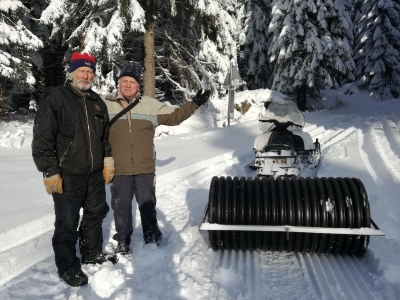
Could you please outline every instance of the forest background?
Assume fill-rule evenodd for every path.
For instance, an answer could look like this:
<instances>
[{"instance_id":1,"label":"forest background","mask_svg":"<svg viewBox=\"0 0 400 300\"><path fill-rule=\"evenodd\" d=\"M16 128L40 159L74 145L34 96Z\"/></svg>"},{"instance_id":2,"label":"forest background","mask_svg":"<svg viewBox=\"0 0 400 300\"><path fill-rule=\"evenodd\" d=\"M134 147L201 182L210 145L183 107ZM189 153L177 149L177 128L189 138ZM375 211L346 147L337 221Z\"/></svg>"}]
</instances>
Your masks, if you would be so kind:
<instances>
[{"instance_id":1,"label":"forest background","mask_svg":"<svg viewBox=\"0 0 400 300\"><path fill-rule=\"evenodd\" d=\"M223 98L228 93L224 82L233 61L243 80L240 90L268 88L296 98L302 110L310 109L304 99L320 99L322 90L328 88L335 89L347 82L354 82L361 88L367 89L371 95L383 100L400 97L400 0L157 0L32 0L28 1L10 0L0 0L0 119L6 121L15 114L29 115L34 113L40 100L55 86L63 85L72 52L77 51L94 54L97 59L97 65L95 90L100 93L109 92L116 87L119 70L129 61L139 62L143 67L144 94L152 95L161 101L167 101L178 105L190 99L199 88L211 89L214 97Z\"/></svg>"}]
</instances>

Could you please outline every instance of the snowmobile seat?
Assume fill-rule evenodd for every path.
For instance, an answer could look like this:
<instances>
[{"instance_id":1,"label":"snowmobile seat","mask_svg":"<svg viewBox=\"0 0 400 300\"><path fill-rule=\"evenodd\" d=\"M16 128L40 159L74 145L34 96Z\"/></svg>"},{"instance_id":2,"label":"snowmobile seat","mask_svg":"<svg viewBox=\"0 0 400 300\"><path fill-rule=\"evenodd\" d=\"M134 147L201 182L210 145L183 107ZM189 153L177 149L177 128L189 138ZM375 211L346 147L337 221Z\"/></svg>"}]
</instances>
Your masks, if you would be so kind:
<instances>
[{"instance_id":1,"label":"snowmobile seat","mask_svg":"<svg viewBox=\"0 0 400 300\"><path fill-rule=\"evenodd\" d=\"M268 142L268 146L285 145L291 148L292 149L296 149L296 145L295 136L292 132L288 131L282 132L277 131L272 133Z\"/></svg>"},{"instance_id":2,"label":"snowmobile seat","mask_svg":"<svg viewBox=\"0 0 400 300\"><path fill-rule=\"evenodd\" d=\"M304 150L304 143L303 139L299 136L298 135L294 135L295 144L296 148L297 151L301 151Z\"/></svg>"}]
</instances>

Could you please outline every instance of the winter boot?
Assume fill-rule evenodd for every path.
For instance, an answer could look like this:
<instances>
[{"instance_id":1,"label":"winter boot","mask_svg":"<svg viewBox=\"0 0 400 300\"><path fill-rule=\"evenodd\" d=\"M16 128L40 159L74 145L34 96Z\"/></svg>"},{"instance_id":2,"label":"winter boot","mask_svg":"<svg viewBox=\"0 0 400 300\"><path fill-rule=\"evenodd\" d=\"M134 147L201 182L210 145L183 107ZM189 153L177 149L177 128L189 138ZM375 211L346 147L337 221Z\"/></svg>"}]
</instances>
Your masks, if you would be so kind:
<instances>
[{"instance_id":1,"label":"winter boot","mask_svg":"<svg viewBox=\"0 0 400 300\"><path fill-rule=\"evenodd\" d=\"M160 231L156 231L156 232L153 231L148 233L144 235L145 242L146 244L153 243L155 243L158 247L162 242L162 233Z\"/></svg>"},{"instance_id":2,"label":"winter boot","mask_svg":"<svg viewBox=\"0 0 400 300\"><path fill-rule=\"evenodd\" d=\"M77 270L73 270L67 271L63 273L58 272L59 277L63 280L70 286L76 287L88 284L88 277L83 273L81 269L75 269Z\"/></svg>"},{"instance_id":3,"label":"winter boot","mask_svg":"<svg viewBox=\"0 0 400 300\"><path fill-rule=\"evenodd\" d=\"M102 264L105 262L109 261L115 264L118 260L116 256L117 255L109 255L102 253L98 253L96 254L89 254L87 255L83 254L81 260L83 264Z\"/></svg>"},{"instance_id":4,"label":"winter boot","mask_svg":"<svg viewBox=\"0 0 400 300\"><path fill-rule=\"evenodd\" d=\"M161 233L158 235L156 235L154 241L157 246L160 246L162 242L162 235Z\"/></svg>"},{"instance_id":5,"label":"winter boot","mask_svg":"<svg viewBox=\"0 0 400 300\"><path fill-rule=\"evenodd\" d=\"M126 255L129 252L130 248L127 244L123 243L118 243L117 248L115 250L115 254L119 254L118 253L122 255Z\"/></svg>"}]
</instances>

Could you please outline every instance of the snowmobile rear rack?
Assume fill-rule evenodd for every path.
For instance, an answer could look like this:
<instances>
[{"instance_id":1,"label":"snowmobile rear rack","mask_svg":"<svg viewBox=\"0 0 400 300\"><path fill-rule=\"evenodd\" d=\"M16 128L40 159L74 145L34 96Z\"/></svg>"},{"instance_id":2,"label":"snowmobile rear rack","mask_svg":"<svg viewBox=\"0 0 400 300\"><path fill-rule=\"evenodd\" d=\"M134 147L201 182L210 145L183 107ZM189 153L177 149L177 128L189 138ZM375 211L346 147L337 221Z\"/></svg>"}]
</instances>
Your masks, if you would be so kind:
<instances>
[{"instance_id":1,"label":"snowmobile rear rack","mask_svg":"<svg viewBox=\"0 0 400 300\"><path fill-rule=\"evenodd\" d=\"M307 227L287 225L276 226L268 225L233 225L213 224L203 221L200 226L198 230L207 231L249 231L278 232L290 232L309 233L332 234L355 235L363 235L382 236L386 235L377 227L375 227L376 223L370 222L374 225L375 229L367 228L346 228L312 227Z\"/></svg>"}]
</instances>

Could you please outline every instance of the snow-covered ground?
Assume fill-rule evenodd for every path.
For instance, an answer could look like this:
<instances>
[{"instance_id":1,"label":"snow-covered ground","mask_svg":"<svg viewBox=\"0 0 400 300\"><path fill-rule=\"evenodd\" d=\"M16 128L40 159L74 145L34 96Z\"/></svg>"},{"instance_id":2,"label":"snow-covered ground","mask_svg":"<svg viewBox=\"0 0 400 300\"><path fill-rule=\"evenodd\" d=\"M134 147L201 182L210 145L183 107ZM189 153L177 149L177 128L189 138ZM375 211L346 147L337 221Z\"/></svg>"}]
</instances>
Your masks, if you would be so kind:
<instances>
[{"instance_id":1,"label":"snow-covered ground","mask_svg":"<svg viewBox=\"0 0 400 300\"><path fill-rule=\"evenodd\" d=\"M89 285L78 288L70 288L58 278L51 246L52 229L54 220L52 198L45 193L41 175L36 170L31 157L32 124L0 123L0 197L0 299L255 299L398 299L400 291L400 198L400 100L379 101L357 91L351 95L335 91L326 93L325 108L340 106L336 108L305 113L307 124L305 130L320 141L322 149L321 165L311 175L321 177L359 177L367 188L373 219L385 233L385 237L372 237L368 250L362 258L326 255L260 252L211 251L207 233L198 230L207 201L210 181L213 176L255 176L247 167L253 158L252 149L254 139L260 132L257 120L259 110L253 107L248 115L238 118L233 126L222 128L213 127L222 120L214 120L204 109L172 131L174 136L156 137L158 216L165 241L161 248L143 244L140 219L136 212L131 254L120 258L116 265L111 264L83 266L83 270L89 277ZM110 238L115 230L111 211L104 222L104 251L111 253L117 244ZM246 91L235 100L260 98L266 94ZM224 105L214 102L212 109L222 110ZM107 186L107 200L110 201L110 192Z\"/></svg>"}]
</instances>

